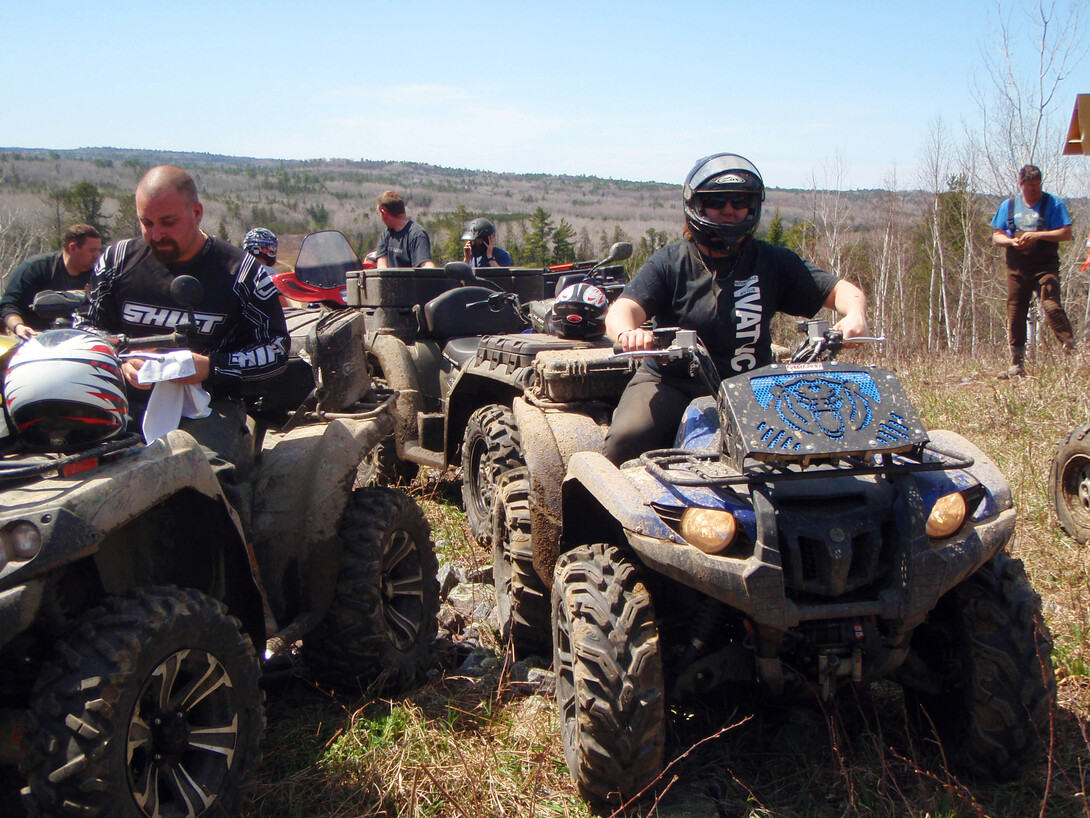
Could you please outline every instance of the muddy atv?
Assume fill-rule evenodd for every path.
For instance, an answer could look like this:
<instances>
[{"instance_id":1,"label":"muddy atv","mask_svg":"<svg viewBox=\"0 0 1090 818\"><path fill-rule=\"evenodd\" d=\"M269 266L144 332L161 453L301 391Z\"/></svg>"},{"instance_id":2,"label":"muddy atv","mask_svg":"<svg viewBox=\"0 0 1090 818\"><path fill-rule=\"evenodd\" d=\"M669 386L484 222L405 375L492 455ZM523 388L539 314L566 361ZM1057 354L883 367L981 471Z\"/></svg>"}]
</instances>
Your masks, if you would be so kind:
<instances>
[{"instance_id":1,"label":"muddy atv","mask_svg":"<svg viewBox=\"0 0 1090 818\"><path fill-rule=\"evenodd\" d=\"M480 543L492 542L494 496L502 474L523 464L519 432L512 413L512 401L533 388L538 357L564 350L580 350L596 361L604 340L573 340L550 332L546 319L554 295L570 284L591 280L613 297L624 286L623 268L617 263L631 256L632 248L627 242L614 245L605 259L550 268L491 268L474 270L457 261L444 268L361 270L358 259L342 235L329 230L306 237L300 252L300 263L322 272L304 282L328 294L343 284L347 306L365 315L368 358L377 376L398 393L395 434L375 451L372 473L389 482L410 479L420 466L440 469L461 465L463 476L463 499L468 525Z\"/></svg>"},{"instance_id":2,"label":"muddy atv","mask_svg":"<svg viewBox=\"0 0 1090 818\"><path fill-rule=\"evenodd\" d=\"M721 382L694 333L681 331L662 357L685 362L714 389L687 409L673 449L652 451L618 468L594 450L572 453L562 485L540 484L529 502L559 520L552 543L532 534L531 559L542 587L550 586L557 701L567 764L578 791L592 802L614 802L634 797L655 780L663 768L667 714L673 705L752 692L777 697L817 693L826 700L845 687L889 678L902 684L913 718L955 770L1003 779L1018 776L1041 746L1055 689L1050 637L1021 563L1006 554L1016 524L1009 484L985 454L955 432L925 430L893 372L835 361L842 339L823 322L807 322L807 337L789 364L775 364ZM558 419L542 415L546 428L558 428ZM545 473L530 466L536 484Z\"/></svg>"},{"instance_id":3,"label":"muddy atv","mask_svg":"<svg viewBox=\"0 0 1090 818\"><path fill-rule=\"evenodd\" d=\"M1048 488L1054 510L1063 530L1078 542L1084 544L1090 541L1090 424L1074 428L1066 439L1059 444L1050 467Z\"/></svg>"},{"instance_id":4,"label":"muddy atv","mask_svg":"<svg viewBox=\"0 0 1090 818\"><path fill-rule=\"evenodd\" d=\"M392 395L375 389L361 355L343 353L362 340L362 318L305 314L291 321L297 351L278 387L251 404L260 455L240 502L229 499L198 444L178 429L146 445L137 434L127 433L86 449L64 452L28 451L14 434L0 466L0 762L18 765L25 781L24 804L30 815L205 816L235 814L258 764L264 727L263 662L297 652L319 683L347 694L363 685L409 683L429 662L438 605L435 558L426 520L412 498L391 489L353 489L358 464L393 428Z\"/></svg>"}]
</instances>

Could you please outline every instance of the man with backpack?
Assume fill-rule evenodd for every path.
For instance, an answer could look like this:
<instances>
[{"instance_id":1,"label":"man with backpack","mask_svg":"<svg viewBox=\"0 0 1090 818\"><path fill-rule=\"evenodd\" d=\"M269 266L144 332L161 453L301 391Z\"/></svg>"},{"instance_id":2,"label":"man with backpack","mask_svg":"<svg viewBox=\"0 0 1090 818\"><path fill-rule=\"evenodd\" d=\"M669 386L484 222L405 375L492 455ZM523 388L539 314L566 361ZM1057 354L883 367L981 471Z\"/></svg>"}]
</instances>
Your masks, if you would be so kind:
<instances>
[{"instance_id":1,"label":"man with backpack","mask_svg":"<svg viewBox=\"0 0 1090 818\"><path fill-rule=\"evenodd\" d=\"M1019 186L1022 192L1002 202L992 222L994 245L1005 248L1007 269L1007 313L1012 364L1007 371L1007 378L1024 376L1027 312L1034 292L1039 291L1044 312L1064 350L1073 351L1076 347L1070 322L1062 305L1059 272L1059 243L1072 239L1071 220L1063 199L1042 191L1042 175L1038 166L1024 165L1019 172Z\"/></svg>"}]
</instances>

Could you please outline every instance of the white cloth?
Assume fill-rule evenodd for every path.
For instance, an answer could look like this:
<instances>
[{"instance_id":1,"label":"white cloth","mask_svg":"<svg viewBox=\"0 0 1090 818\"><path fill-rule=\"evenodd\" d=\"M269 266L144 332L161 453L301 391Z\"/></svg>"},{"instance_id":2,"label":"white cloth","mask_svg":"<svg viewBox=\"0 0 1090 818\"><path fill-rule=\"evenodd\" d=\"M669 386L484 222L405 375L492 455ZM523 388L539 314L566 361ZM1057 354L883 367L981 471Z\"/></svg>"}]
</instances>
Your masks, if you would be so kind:
<instances>
[{"instance_id":1,"label":"white cloth","mask_svg":"<svg viewBox=\"0 0 1090 818\"><path fill-rule=\"evenodd\" d=\"M154 383L144 416L142 430L145 441L150 442L178 428L181 418L201 418L210 415L210 394L199 385L177 383L176 380L195 374L195 367L191 352L184 350L167 353L130 353L123 357L141 358L145 361L137 375L138 383Z\"/></svg>"}]
</instances>

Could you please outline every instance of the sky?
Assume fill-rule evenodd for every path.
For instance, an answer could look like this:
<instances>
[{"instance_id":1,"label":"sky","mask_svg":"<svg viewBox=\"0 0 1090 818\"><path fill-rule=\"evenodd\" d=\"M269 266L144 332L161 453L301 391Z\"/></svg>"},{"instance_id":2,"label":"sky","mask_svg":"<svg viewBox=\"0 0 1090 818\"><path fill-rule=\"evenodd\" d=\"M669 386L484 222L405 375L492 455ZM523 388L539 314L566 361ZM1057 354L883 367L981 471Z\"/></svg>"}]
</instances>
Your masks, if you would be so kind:
<instances>
[{"instance_id":1,"label":"sky","mask_svg":"<svg viewBox=\"0 0 1090 818\"><path fill-rule=\"evenodd\" d=\"M158 149L283 159L339 158L422 162L448 167L505 172L564 174L680 184L697 158L724 150L744 155L760 168L769 187L914 188L928 135L939 119L951 134L976 121L978 110L969 86L980 74L995 11L994 0L734 2L727 0L495 2L394 2L299 0L87 3L6 1L0 8L0 147L64 149L86 147ZM1062 93L1061 116L1069 117L1076 91L1090 91L1090 62L1085 62Z\"/></svg>"}]
</instances>

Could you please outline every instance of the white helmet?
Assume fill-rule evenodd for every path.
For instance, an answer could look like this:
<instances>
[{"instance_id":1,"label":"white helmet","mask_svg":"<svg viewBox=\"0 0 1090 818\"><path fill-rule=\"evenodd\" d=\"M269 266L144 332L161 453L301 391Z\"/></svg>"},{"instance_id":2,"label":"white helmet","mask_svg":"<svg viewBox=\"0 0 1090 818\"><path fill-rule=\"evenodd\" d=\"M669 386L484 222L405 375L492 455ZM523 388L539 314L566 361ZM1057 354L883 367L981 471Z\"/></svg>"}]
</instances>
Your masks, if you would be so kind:
<instances>
[{"instance_id":1,"label":"white helmet","mask_svg":"<svg viewBox=\"0 0 1090 818\"><path fill-rule=\"evenodd\" d=\"M82 330L60 329L40 333L22 344L13 352L4 375L3 394L8 414L19 437L29 448L52 451L66 451L82 448L111 438L123 429L128 408L120 362L113 347L100 336Z\"/></svg>"}]
</instances>

